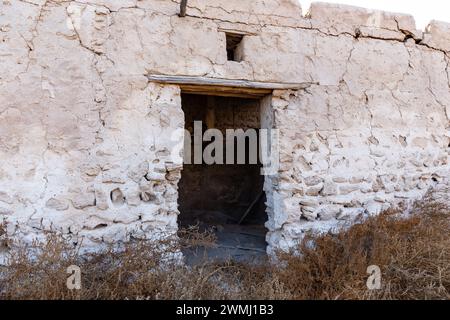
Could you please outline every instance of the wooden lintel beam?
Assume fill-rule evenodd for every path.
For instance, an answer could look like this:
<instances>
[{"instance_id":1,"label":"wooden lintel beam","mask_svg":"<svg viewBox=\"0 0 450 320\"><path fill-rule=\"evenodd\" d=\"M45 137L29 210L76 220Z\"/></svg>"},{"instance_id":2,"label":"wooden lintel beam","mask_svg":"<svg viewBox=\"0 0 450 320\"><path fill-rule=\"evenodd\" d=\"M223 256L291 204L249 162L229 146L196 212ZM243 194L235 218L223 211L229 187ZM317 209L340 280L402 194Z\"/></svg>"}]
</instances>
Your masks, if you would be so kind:
<instances>
[{"instance_id":1,"label":"wooden lintel beam","mask_svg":"<svg viewBox=\"0 0 450 320\"><path fill-rule=\"evenodd\" d=\"M309 87L312 83L279 83L263 82L243 80L238 80L215 78L184 76L147 75L149 81L162 83L175 84L186 87L194 88L196 87L205 89L212 88L216 88L230 92L242 90L249 90L255 94L267 94L274 90L290 90L288 89L297 90Z\"/></svg>"},{"instance_id":2,"label":"wooden lintel beam","mask_svg":"<svg viewBox=\"0 0 450 320\"><path fill-rule=\"evenodd\" d=\"M182 92L187 93L206 95L219 96L241 97L244 98L259 98L269 94L271 94L272 90L264 89L242 88L230 87L218 86L208 85L210 86L200 85L176 84L180 86Z\"/></svg>"}]
</instances>

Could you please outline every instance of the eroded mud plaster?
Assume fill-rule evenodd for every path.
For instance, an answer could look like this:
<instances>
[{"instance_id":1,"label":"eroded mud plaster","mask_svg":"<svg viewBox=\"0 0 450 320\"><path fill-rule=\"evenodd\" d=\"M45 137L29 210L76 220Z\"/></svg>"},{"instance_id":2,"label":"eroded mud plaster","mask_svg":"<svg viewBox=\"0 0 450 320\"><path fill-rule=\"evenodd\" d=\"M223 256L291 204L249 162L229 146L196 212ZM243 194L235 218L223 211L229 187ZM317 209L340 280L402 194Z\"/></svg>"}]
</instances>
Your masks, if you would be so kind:
<instances>
[{"instance_id":1,"label":"eroded mud plaster","mask_svg":"<svg viewBox=\"0 0 450 320\"><path fill-rule=\"evenodd\" d=\"M327 230L361 215L375 214L388 207L420 198L431 188L442 190L449 184L450 118L450 24L433 21L425 32L416 29L412 16L320 3L313 4L308 16L304 17L296 0L219 1L189 0L186 17L178 18L179 0L101 0L95 1L3 0L0 6L0 217L8 222L8 235L18 241L31 241L49 230L60 232L78 244L82 239L86 247L97 248L107 243L174 233L177 229L177 188L183 164L173 162L170 155L173 145L171 134L184 125L179 86L148 83L147 75L176 75L300 84L307 89L294 91L278 90L261 102L265 110L262 126L280 129L280 171L266 179L265 186L268 202L268 250L291 248L307 230ZM244 33L241 62L227 61L225 32Z\"/></svg>"}]
</instances>

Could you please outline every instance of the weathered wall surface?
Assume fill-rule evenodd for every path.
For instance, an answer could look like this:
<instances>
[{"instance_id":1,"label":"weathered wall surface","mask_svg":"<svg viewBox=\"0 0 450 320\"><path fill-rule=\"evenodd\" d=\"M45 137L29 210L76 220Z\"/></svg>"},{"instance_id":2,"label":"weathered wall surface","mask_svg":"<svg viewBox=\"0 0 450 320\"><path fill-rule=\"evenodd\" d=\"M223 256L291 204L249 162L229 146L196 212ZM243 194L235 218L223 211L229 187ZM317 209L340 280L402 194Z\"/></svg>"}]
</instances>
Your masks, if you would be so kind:
<instances>
[{"instance_id":1,"label":"weathered wall surface","mask_svg":"<svg viewBox=\"0 0 450 320\"><path fill-rule=\"evenodd\" d=\"M266 178L269 216L269 249L290 247L308 229L327 229L359 214L372 214L403 200L420 198L428 188L448 183L450 95L449 83L450 25L434 21L425 33L416 30L412 17L335 5L315 4L305 19L296 0L221 1L190 0L186 17L178 18L179 1L157 0L81 0L77 1L41 0L3 0L0 6L0 216L8 221L8 234L17 239L31 240L46 230L57 230L77 241L96 246L102 243L175 232L177 215L177 186L182 165L168 157L173 143L169 138L175 129L184 127L179 87L148 83L146 76L155 74L200 76L268 82L298 83L309 86L305 90L274 92L271 106L264 102L267 118L261 121L281 129L281 167L278 175ZM244 33L242 62L227 61L224 30Z\"/></svg>"},{"instance_id":2,"label":"weathered wall surface","mask_svg":"<svg viewBox=\"0 0 450 320\"><path fill-rule=\"evenodd\" d=\"M4 0L0 4L0 215L8 224L8 233L13 239L28 241L41 237L46 230L61 232L78 244L81 238L86 246L98 246L106 242L126 241L132 237L151 237L160 232L172 234L177 228L177 184L180 177L181 163L173 163L170 152L174 143L170 139L173 131L184 127L179 87L148 83L147 74L197 75L234 78L283 81L282 67L269 62L272 52L266 52L262 62L227 62L223 28L253 33L260 31L267 22L284 25L284 21L298 20L301 15L291 11L297 7L257 1L252 3L228 2L229 8L220 8L220 2L190 1L190 17L178 18L179 4L175 1L158 0L100 1ZM249 40L247 54L264 49L268 44L262 42L266 37L255 37L256 43ZM289 72L288 59L283 59L284 69ZM228 18L218 19L228 11Z\"/></svg>"},{"instance_id":3,"label":"weathered wall surface","mask_svg":"<svg viewBox=\"0 0 450 320\"><path fill-rule=\"evenodd\" d=\"M406 204L411 200L420 199L430 188L442 190L449 185L450 121L449 42L450 26L433 21L424 36L415 29L414 22L410 17L336 5L313 4L309 16L314 30L300 30L302 53L310 64L309 75L313 83L309 88L295 92L274 92L272 105L275 111L275 126L281 130L281 168L277 183L276 197L283 199L270 228L269 243L287 249L307 231L325 231L353 220L358 217L376 214L390 207Z\"/></svg>"},{"instance_id":4,"label":"weathered wall surface","mask_svg":"<svg viewBox=\"0 0 450 320\"><path fill-rule=\"evenodd\" d=\"M97 246L104 242L121 241L134 237L153 236L160 232L174 232L177 227L177 183L182 164L167 162L171 148L170 136L174 128L184 128L184 116L180 108L180 88L147 83L144 70L121 72L127 68L110 59L104 52L99 33L107 34L106 28L112 24L112 13L105 7L86 6L74 3L42 1L31 2L3 1L0 5L1 44L0 121L0 160L0 214L8 223L8 232L13 238L30 241L45 230L58 230L78 243L81 238L86 246ZM80 5L83 9L80 22L70 16Z\"/></svg>"}]
</instances>

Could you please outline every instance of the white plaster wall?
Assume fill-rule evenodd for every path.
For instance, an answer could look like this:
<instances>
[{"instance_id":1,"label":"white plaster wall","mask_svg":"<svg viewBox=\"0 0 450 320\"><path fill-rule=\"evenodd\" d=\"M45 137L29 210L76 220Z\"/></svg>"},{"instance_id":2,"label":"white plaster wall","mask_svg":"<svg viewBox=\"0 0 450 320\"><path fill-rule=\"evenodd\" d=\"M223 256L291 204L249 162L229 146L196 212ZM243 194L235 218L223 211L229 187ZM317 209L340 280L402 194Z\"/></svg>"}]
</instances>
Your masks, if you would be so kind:
<instances>
[{"instance_id":1,"label":"white plaster wall","mask_svg":"<svg viewBox=\"0 0 450 320\"><path fill-rule=\"evenodd\" d=\"M103 7L86 6L77 17L79 4L66 2L42 2L3 1L0 5L1 44L0 121L0 215L8 224L8 233L13 240L29 242L43 236L43 231L58 231L77 243L83 242L86 247L97 247L104 243L127 241L131 237L153 237L160 233L173 234L177 228L177 182L180 175L181 163L173 163L169 151L174 143L169 139L175 129L184 127L179 88L148 83L144 73L124 72L105 54L103 44L97 37L112 21L110 11ZM110 199L112 190L114 202Z\"/></svg>"},{"instance_id":2,"label":"white plaster wall","mask_svg":"<svg viewBox=\"0 0 450 320\"><path fill-rule=\"evenodd\" d=\"M281 200L282 212L269 234L269 242L273 247L288 250L307 232L325 232L352 222L357 218L370 216L392 207L405 206L421 198L431 189L446 194L439 198L449 204L450 106L449 57L447 34L450 30L447 24L445 33L425 34L424 41L420 42L421 36L413 40L414 27L411 22L407 23L409 30L403 39L384 34L385 30L374 29L371 35L356 34L355 30L367 25L369 11L333 5L314 4L311 11L312 24L316 26L315 30L300 30L300 36L304 41L302 52L309 63L313 85L303 91L274 92L272 104L275 110L275 127L281 130L281 166L275 192ZM442 29L444 24L433 22L429 30ZM382 23L391 15L384 13L377 13ZM392 28L402 21L397 18ZM440 39L436 44L430 39Z\"/></svg>"},{"instance_id":3,"label":"white plaster wall","mask_svg":"<svg viewBox=\"0 0 450 320\"><path fill-rule=\"evenodd\" d=\"M0 216L9 222L8 232L14 239L29 241L42 235L44 230L56 230L78 242L82 237L88 246L97 247L106 242L127 241L130 236L145 237L176 232L177 184L182 164L170 162L171 134L183 126L179 87L148 83L146 76L152 74L200 76L268 82L298 83L309 88L299 91L275 92L272 99L273 125L281 130L281 168L279 174L266 178L269 206L269 249L290 247L308 230L326 230L359 214L372 214L401 201L420 198L429 187L445 185L448 181L450 95L449 24L434 21L424 33L417 30L410 16L325 4L314 4L309 17L303 18L296 0L246 1L189 1L187 18L178 17L178 2L162 0L82 0L76 1L4 0L0 5ZM242 45L244 62L226 61L224 30L247 33Z\"/></svg>"}]
</instances>

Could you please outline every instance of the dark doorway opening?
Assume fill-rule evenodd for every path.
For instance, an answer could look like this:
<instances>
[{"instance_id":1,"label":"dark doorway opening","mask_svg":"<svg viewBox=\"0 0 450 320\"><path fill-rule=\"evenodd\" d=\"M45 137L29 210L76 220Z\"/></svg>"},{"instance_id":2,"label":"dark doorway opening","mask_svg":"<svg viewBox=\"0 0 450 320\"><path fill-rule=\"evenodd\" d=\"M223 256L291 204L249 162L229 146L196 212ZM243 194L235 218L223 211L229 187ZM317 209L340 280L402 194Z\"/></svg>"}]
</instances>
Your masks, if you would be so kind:
<instances>
[{"instance_id":1,"label":"dark doorway opening","mask_svg":"<svg viewBox=\"0 0 450 320\"><path fill-rule=\"evenodd\" d=\"M237 164L237 139L234 140L234 164L226 164L227 151L226 146L227 129L241 129L245 132L252 128L258 138L260 125L260 100L256 99L199 95L193 94L182 94L182 106L185 116L185 127L191 135L191 164L184 164L179 187L179 225L183 228L196 226L202 231L210 231L215 233L217 240L217 246L206 251L208 258L228 259L226 258L242 259L265 256L266 243L265 238L267 231L264 224L267 220L266 208L265 203L266 199L263 190L264 178L261 174L261 164L258 156L256 163L251 163L250 150L250 138L245 139L245 164ZM218 129L224 134L223 148L224 164L206 164L204 160L199 164L194 164L194 121L202 121L202 134L208 129ZM206 148L211 142L203 142L202 151Z\"/></svg>"}]
</instances>

